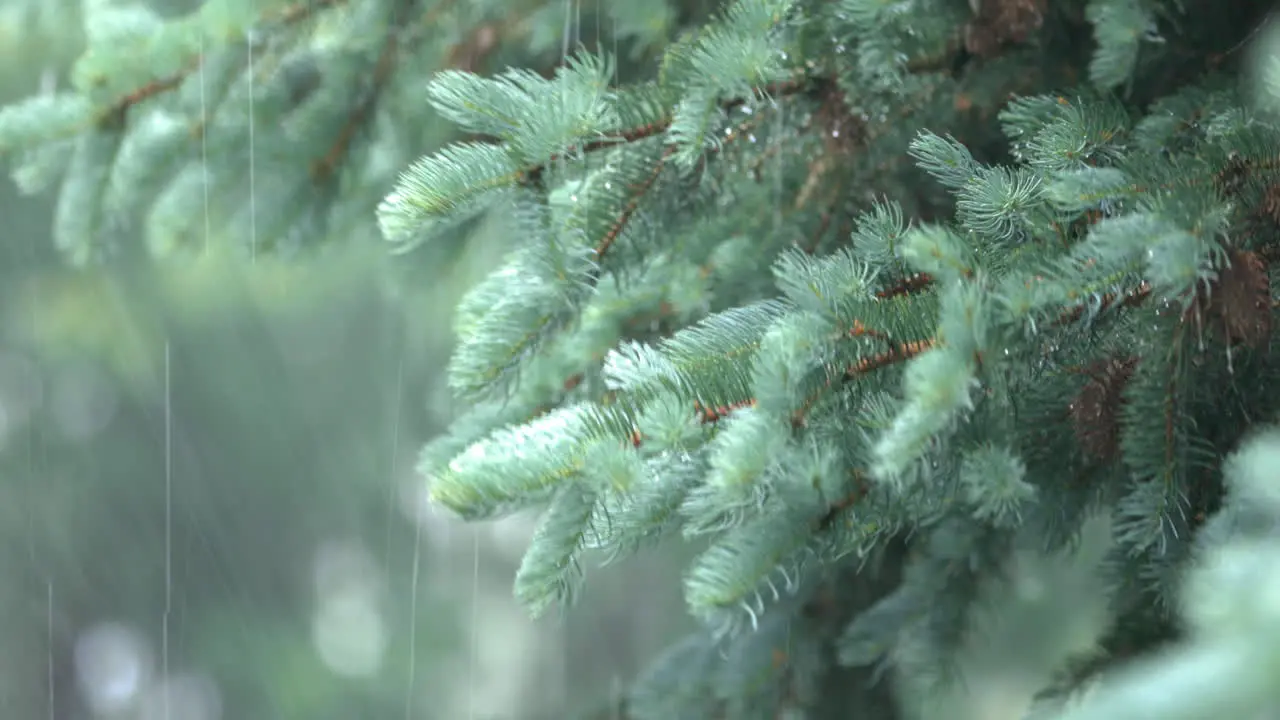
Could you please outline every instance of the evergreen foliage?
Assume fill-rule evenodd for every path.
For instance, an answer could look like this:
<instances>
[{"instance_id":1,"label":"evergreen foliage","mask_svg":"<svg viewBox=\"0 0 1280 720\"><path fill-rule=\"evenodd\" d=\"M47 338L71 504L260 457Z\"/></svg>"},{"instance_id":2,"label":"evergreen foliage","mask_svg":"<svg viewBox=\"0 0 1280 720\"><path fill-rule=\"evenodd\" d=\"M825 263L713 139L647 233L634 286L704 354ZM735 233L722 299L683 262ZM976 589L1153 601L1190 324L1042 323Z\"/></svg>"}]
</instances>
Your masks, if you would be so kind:
<instances>
[{"instance_id":1,"label":"evergreen foliage","mask_svg":"<svg viewBox=\"0 0 1280 720\"><path fill-rule=\"evenodd\" d=\"M515 593L535 614L573 599L592 553L615 559L671 534L705 546L682 578L689 609L707 628L657 660L611 717L1263 718L1280 708L1277 408L1272 266L1280 233L1280 75L1262 3L1197 0L739 0L666 44L645 33L645 19L691 16L656 0L618 5L611 20L639 53L660 49L655 73L619 83L617 54L599 44L568 53L555 71L437 72L427 86L386 49L408 45L436 3L368 0L293 6L252 27L243 12L222 31L240 38L205 54L205 95L184 75L171 99L134 118L130 109L197 56L219 4L207 3L189 24L112 16L131 32L162 27L144 46L99 42L82 63L75 92L38 98L0 113L0 149L22 151L15 172L31 191L60 184L59 242L75 260L97 257L115 220L149 205L148 237L154 253L190 242L206 187L255 250L295 246L326 233L367 235L377 192L376 227L408 263L426 248L455 245L477 217L501 217L511 228L510 252L459 306L449 382L471 409L423 450L420 468L435 503L471 520L544 507L542 521L515 579ZM281 122L278 142L258 157L255 208L236 207L245 183L244 113L215 113L197 131L214 163L181 153L197 101L245 108L253 95L252 128ZM393 173L378 153L429 107L468 136ZM311 43L282 52L269 32L312 12ZM358 144L363 161L337 174L336 157L357 147L349 122L376 128ZM261 86L241 71L247 48L274 59ZM329 11L341 17L343 43L321 41ZM1119 661L1169 646L1167 653L1130 669ZM475 18L502 5L476 2Z\"/></svg>"}]
</instances>

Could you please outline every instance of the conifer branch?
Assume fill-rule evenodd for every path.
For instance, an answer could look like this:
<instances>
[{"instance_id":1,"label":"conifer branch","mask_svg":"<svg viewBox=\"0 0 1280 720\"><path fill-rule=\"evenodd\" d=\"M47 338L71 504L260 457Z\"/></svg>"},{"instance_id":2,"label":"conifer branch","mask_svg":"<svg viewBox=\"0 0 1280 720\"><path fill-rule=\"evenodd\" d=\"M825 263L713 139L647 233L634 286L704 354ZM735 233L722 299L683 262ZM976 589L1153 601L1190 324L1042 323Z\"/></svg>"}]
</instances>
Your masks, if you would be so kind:
<instances>
[{"instance_id":1,"label":"conifer branch","mask_svg":"<svg viewBox=\"0 0 1280 720\"><path fill-rule=\"evenodd\" d=\"M938 345L936 337L920 340L906 341L882 352L866 357L836 373L798 409L792 414L792 426L798 430L805 425L805 417L825 393L837 386L837 382L850 382L881 369L909 360ZM1153 291L1149 283L1144 282L1127 292L1102 294L1093 308L1093 312L1100 312L1114 306L1133 307L1143 303ZM736 410L756 405L756 398L749 398L732 404L706 408L695 401L693 410L703 424L714 424ZM888 297L926 287L933 279L926 274L920 273L904 279L902 283L878 292L879 297ZM844 334L850 337L874 337L890 342L888 334L867 327L856 318ZM1080 303L1061 313L1054 324L1066 325L1079 319L1087 310L1086 304ZM564 381L564 390L569 391L576 387L584 377L580 372ZM644 440L636 430L629 440L638 449Z\"/></svg>"},{"instance_id":2,"label":"conifer branch","mask_svg":"<svg viewBox=\"0 0 1280 720\"><path fill-rule=\"evenodd\" d=\"M926 273L916 273L902 278L893 284L879 290L876 294L877 298L886 299L903 295L908 295L920 292L931 286L934 281L933 277Z\"/></svg>"},{"instance_id":3,"label":"conifer branch","mask_svg":"<svg viewBox=\"0 0 1280 720\"><path fill-rule=\"evenodd\" d=\"M670 127L674 118L669 115L663 119L641 126L619 130L597 139L589 141L552 156L548 162L529 166L521 171L522 179L527 182L538 182L546 168L560 160L614 147L621 143L635 142L660 135ZM784 96L812 90L816 87L824 87L831 79L820 77L806 78L802 78L775 83L760 89L757 94L768 96ZM746 97L738 97L722 102L721 107L726 111L730 111L747 103Z\"/></svg>"},{"instance_id":4,"label":"conifer branch","mask_svg":"<svg viewBox=\"0 0 1280 720\"><path fill-rule=\"evenodd\" d=\"M311 178L318 183L330 179L348 152L357 133L372 117L380 95L398 66L401 44L397 24L394 19L388 29L368 87L362 99L355 104L337 136L324 156L312 163ZM433 7L418 28L426 27L432 20L432 14L449 3L441 3ZM417 4L414 0L404 3L406 12Z\"/></svg>"},{"instance_id":5,"label":"conifer branch","mask_svg":"<svg viewBox=\"0 0 1280 720\"><path fill-rule=\"evenodd\" d=\"M865 358L845 369L838 377L843 382L848 382L875 371L910 359L938 345L936 337L902 343L887 351ZM1094 312L1100 312L1113 306L1132 307L1140 304L1148 298L1152 290L1149 283L1143 282L1133 289L1123 293L1106 293L1099 298ZM923 287L932 282L932 277L922 273L911 277L901 284L877 294L886 297L917 288ZM830 380L824 387L813 395L793 416L793 426L800 427L804 425L804 417L825 392L834 386ZM1080 303L1061 313L1056 321L1056 325L1066 325L1079 319L1087 309L1085 304ZM867 328L856 318L848 333L849 337L864 336L877 337L888 340L886 335Z\"/></svg>"},{"instance_id":6,"label":"conifer branch","mask_svg":"<svg viewBox=\"0 0 1280 720\"><path fill-rule=\"evenodd\" d=\"M1153 289L1151 285L1145 281L1140 283L1135 287L1122 293L1105 293L1100 296L1094 312L1102 312L1114 306L1125 307L1135 307L1146 301ZM1084 315L1087 307L1083 304L1077 304L1061 314L1057 320L1057 324L1064 325L1074 322Z\"/></svg>"},{"instance_id":7,"label":"conifer branch","mask_svg":"<svg viewBox=\"0 0 1280 720\"><path fill-rule=\"evenodd\" d=\"M662 155L646 178L638 185L634 187L632 196L618 217L593 249L596 262L595 273L599 272L599 263L610 249L621 234L625 226L638 209L642 200L647 194L662 173L667 160L674 153L674 148L665 148Z\"/></svg>"},{"instance_id":8,"label":"conifer branch","mask_svg":"<svg viewBox=\"0 0 1280 720\"><path fill-rule=\"evenodd\" d=\"M103 109L99 116L99 122L108 122L120 119L133 107L147 100L178 88L190 76L200 70L204 61L203 56L196 56L182 69L167 77L152 81L124 95ZM280 28L301 22L324 10L343 4L348 0L303 0L282 8L269 23Z\"/></svg>"},{"instance_id":9,"label":"conifer branch","mask_svg":"<svg viewBox=\"0 0 1280 720\"><path fill-rule=\"evenodd\" d=\"M199 69L201 62L198 58L186 68L165 78L155 80L123 96L108 106L100 113L98 121L102 123L116 122L124 118L132 107L152 98L175 89L181 85L189 75Z\"/></svg>"},{"instance_id":10,"label":"conifer branch","mask_svg":"<svg viewBox=\"0 0 1280 720\"><path fill-rule=\"evenodd\" d=\"M634 186L631 198L610 227L597 243L593 250L594 257L597 265L593 273L598 274L600 270L598 263L602 260L620 236L628 223L634 216L644 198L653 187L665 168L667 162L676 150L674 146L667 146L647 176L641 182ZM741 123L727 134L720 146L707 152L721 151L730 143L748 134L750 129L758 120L752 118Z\"/></svg>"}]
</instances>

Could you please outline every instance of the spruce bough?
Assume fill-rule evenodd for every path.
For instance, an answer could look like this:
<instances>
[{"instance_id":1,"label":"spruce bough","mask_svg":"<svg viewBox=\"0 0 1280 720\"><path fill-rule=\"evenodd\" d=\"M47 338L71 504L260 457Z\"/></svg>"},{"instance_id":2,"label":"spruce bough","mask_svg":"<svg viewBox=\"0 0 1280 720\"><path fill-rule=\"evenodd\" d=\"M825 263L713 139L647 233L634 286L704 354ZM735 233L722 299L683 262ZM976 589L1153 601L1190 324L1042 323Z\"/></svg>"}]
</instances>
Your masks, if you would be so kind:
<instances>
[{"instance_id":1,"label":"spruce bough","mask_svg":"<svg viewBox=\"0 0 1280 720\"><path fill-rule=\"evenodd\" d=\"M579 55L549 81L513 72L490 79L458 74L437 75L429 95L442 115L490 139L421 159L378 210L384 233L395 243L478 211L477 191L518 212L523 240L504 266L467 297L450 376L454 389L478 401L473 416L425 449L420 466L434 501L468 518L486 518L536 504L547 508L516 579L516 595L535 612L573 596L586 552L621 553L670 532L707 544L683 578L689 606L709 630L672 651L638 684L625 711L635 717L820 717L874 702L870 684L839 699L828 686L844 666L890 667L897 676L897 713L1011 718L1053 707L1099 674L1077 664L1125 642L1174 635L1183 574L1215 572L1200 525L1233 513L1232 493L1222 494L1223 458L1255 424L1273 415L1269 376L1271 299L1268 261L1277 223L1264 209L1274 187L1275 120L1227 74L1194 76L1150 99L1120 86L1149 76L1139 59L1159 21L1135 3L1089 3L1097 43L1088 66L1090 86L1049 94L1026 93L1047 80L999 66L1027 48L946 73L921 69L964 22L947 3L928 19L902 4L742 1L665 55L657 81L643 86L610 86L608 59ZM1036 31L1069 33L1068 20L1033 2L985 2L966 27L968 50L979 55ZM1009 144L1005 162L984 162L936 121L940 96L997 122ZM1089 718L1149 715L1134 685L1177 673L1174 660L1072 712ZM1054 628L1053 602L1015 591L1020 583L1067 583L1083 597L1075 635ZM954 215L937 199L908 211L892 193L915 184L903 155L952 195ZM1031 642L982 616L996 608L1037 628ZM648 333L618 332L619 320L648 311L656 317ZM486 403L514 392L528 401L521 417ZM1170 701L1159 717L1196 717L1195 705ZM997 90L975 100L977 79L1019 93L1007 103ZM1247 590L1216 587L1219 601Z\"/></svg>"},{"instance_id":2,"label":"spruce bough","mask_svg":"<svg viewBox=\"0 0 1280 720\"><path fill-rule=\"evenodd\" d=\"M614 559L670 535L704 546L682 577L689 609L707 628L659 657L610 717L1181 718L1261 716L1280 707L1278 483L1272 272L1280 228L1275 40L1261 3L999 0L734 0L708 22L667 45L652 79L619 85L612 54L580 50L549 75L514 68L489 76L454 69L434 75L425 94L432 109L470 137L413 162L377 208L378 229L399 253L453 241L479 216L507 218L513 235L509 255L459 306L449 382L471 409L421 453L420 470L434 503L475 521L538 506L543 518L515 578L515 593L534 614L572 599L591 555Z\"/></svg>"}]
</instances>

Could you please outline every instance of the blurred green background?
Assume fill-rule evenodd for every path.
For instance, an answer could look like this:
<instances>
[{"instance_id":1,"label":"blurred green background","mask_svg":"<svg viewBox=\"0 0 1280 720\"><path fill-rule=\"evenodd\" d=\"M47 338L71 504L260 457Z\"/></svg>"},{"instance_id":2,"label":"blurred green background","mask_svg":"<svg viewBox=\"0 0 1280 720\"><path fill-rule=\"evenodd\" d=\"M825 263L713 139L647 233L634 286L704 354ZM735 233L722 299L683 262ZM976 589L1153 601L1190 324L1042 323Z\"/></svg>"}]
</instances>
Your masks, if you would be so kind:
<instances>
[{"instance_id":1,"label":"blurred green background","mask_svg":"<svg viewBox=\"0 0 1280 720\"><path fill-rule=\"evenodd\" d=\"M409 272L381 247L345 247L314 257L253 263L215 255L165 264L73 270L56 255L50 236L51 199L21 197L6 176L0 183L0 553L0 719L122 718L244 719L557 718L620 691L627 680L685 624L676 560L659 551L590 575L583 602L564 616L533 623L511 598L511 580L532 528L532 517L468 527L425 509L413 465L419 447L458 411L442 384L454 302L494 261L485 238L426 272ZM82 49L82 32L67 21L79 2L0 0L0 102L11 102L57 80Z\"/></svg>"}]
</instances>

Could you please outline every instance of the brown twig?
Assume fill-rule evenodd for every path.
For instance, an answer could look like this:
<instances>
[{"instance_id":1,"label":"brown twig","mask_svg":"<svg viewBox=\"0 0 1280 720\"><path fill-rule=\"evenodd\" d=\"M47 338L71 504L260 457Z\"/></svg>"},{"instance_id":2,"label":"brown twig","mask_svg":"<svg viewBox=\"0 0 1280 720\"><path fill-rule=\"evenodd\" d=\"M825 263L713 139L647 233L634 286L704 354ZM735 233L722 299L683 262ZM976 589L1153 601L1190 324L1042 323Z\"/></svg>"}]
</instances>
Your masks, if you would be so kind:
<instances>
[{"instance_id":1,"label":"brown twig","mask_svg":"<svg viewBox=\"0 0 1280 720\"><path fill-rule=\"evenodd\" d=\"M626 225L635 215L643 199L653 187L665 167L666 162L675 152L675 146L667 146L648 176L634 187L634 193L615 221L594 248L595 261L599 263L621 235ZM750 127L757 121L753 118L742 123L730 130L717 148L708 151L708 154L722 150L733 141L748 134ZM599 272L598 264L595 272Z\"/></svg>"},{"instance_id":2,"label":"brown twig","mask_svg":"<svg viewBox=\"0 0 1280 720\"><path fill-rule=\"evenodd\" d=\"M194 62L190 63L188 67L168 77L155 80L123 96L105 108L99 115L99 122L105 122L122 119L127 113L130 108L148 99L177 88L186 78L201 65L198 57Z\"/></svg>"},{"instance_id":3,"label":"brown twig","mask_svg":"<svg viewBox=\"0 0 1280 720\"><path fill-rule=\"evenodd\" d=\"M364 98L355 106L325 155L313 163L311 169L312 179L319 184L331 178L338 166L346 156L356 135L372 116L382 91L394 72L399 54L400 42L398 35L398 28L390 27L373 72L371 85L367 90Z\"/></svg>"},{"instance_id":4,"label":"brown twig","mask_svg":"<svg viewBox=\"0 0 1280 720\"><path fill-rule=\"evenodd\" d=\"M569 148L564 152L553 155L547 162L532 165L523 169L520 174L525 182L535 182L541 177L547 167L562 159L617 146L622 143L633 142L657 136L668 129L674 120L670 116L645 125L615 131L597 139ZM767 85L760 90L760 94L775 96L795 94L817 85L823 86L831 81L826 78L817 77L792 80ZM728 112L747 103L747 98L741 97L724 102L721 107Z\"/></svg>"},{"instance_id":5,"label":"brown twig","mask_svg":"<svg viewBox=\"0 0 1280 720\"><path fill-rule=\"evenodd\" d=\"M594 254L597 262L603 258L621 234L623 229L636 212L643 198L653 186L660 175L668 158L673 154L674 148L669 146L658 160L650 173L642 182L635 186L633 195L615 221L594 248Z\"/></svg>"}]
</instances>

